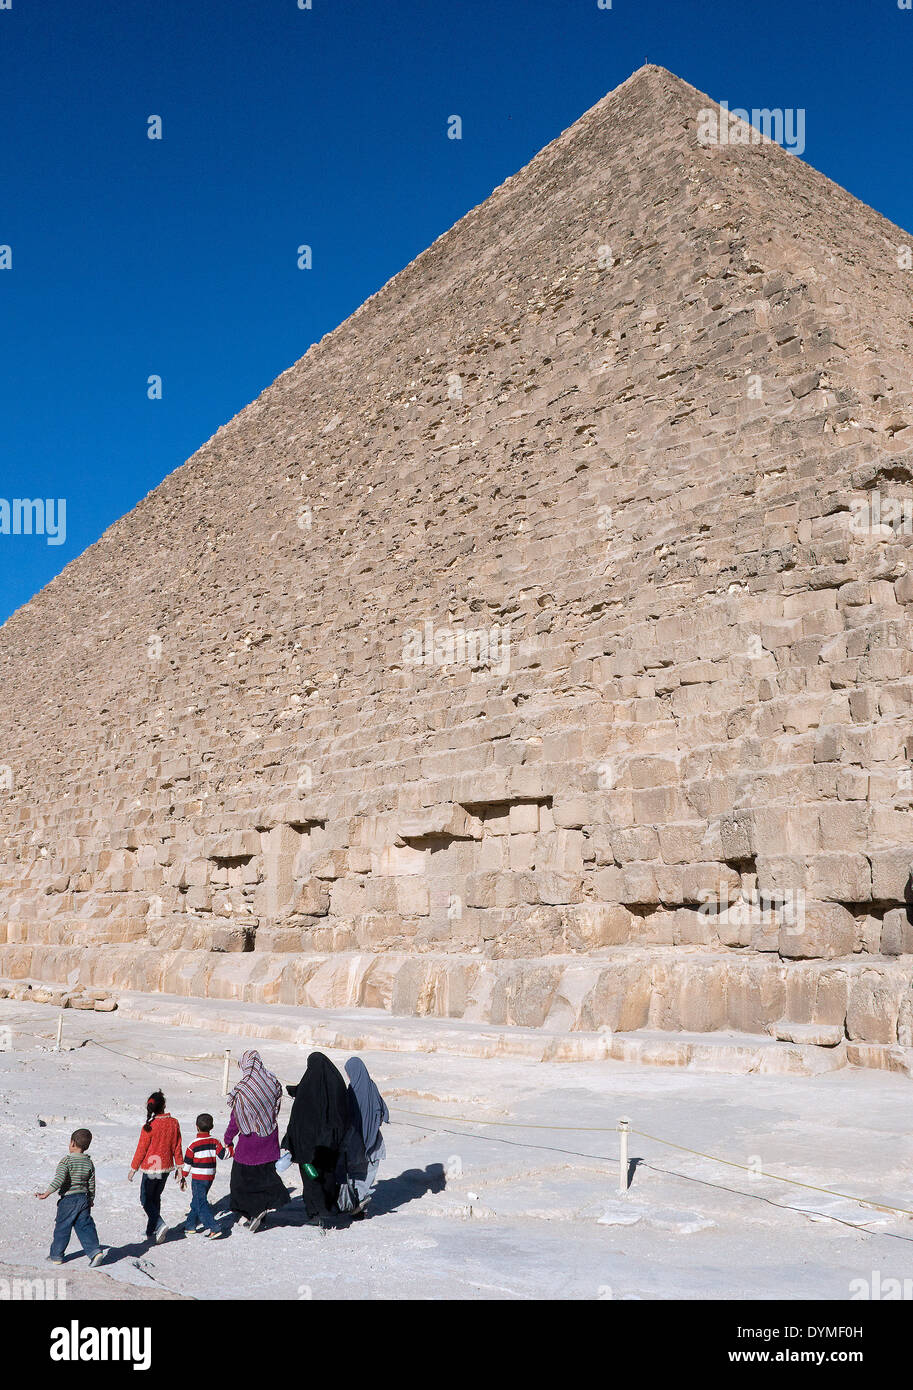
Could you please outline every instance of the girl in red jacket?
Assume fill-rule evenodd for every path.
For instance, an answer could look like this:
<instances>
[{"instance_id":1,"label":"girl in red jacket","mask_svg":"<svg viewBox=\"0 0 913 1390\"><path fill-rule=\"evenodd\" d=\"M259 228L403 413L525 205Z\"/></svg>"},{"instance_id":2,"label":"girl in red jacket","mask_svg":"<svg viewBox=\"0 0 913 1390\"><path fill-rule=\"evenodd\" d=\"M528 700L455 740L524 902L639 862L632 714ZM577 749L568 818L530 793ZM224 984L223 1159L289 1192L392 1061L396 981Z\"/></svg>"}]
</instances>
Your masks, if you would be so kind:
<instances>
[{"instance_id":1,"label":"girl in red jacket","mask_svg":"<svg viewBox=\"0 0 913 1390\"><path fill-rule=\"evenodd\" d=\"M183 1150L179 1123L165 1110L166 1101L162 1091L156 1091L147 1099L147 1119L142 1129L127 1179L132 1182L137 1171L142 1171L140 1201L147 1218L146 1239L161 1243L169 1228L160 1215L162 1194L169 1175L173 1171L178 1178L183 1160Z\"/></svg>"}]
</instances>

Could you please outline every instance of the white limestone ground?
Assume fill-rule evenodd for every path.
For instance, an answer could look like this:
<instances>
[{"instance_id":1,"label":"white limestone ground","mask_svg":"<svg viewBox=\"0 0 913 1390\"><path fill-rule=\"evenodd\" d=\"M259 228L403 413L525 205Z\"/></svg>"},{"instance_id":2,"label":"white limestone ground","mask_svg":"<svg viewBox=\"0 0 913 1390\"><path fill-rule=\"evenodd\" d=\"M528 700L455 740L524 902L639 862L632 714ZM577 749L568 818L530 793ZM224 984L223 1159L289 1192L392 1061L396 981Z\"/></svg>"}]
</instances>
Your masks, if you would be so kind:
<instances>
[{"instance_id":1,"label":"white limestone ground","mask_svg":"<svg viewBox=\"0 0 913 1390\"><path fill-rule=\"evenodd\" d=\"M913 1210L913 1145L909 1133L910 1081L902 1076L846 1069L815 1077L707 1074L606 1061L565 1063L380 1051L363 1054L391 1106L387 1151L372 1219L324 1235L304 1224L298 1197L254 1237L238 1226L219 1243L174 1233L160 1247L145 1247L138 1189L125 1179L149 1090L162 1086L186 1136L201 1108L226 1119L220 1088L222 1049L230 1043L236 1057L251 1040L197 1028L164 1027L119 1016L65 1012L67 1052L52 1052L58 1010L0 1000L0 1029L9 1028L9 1050L0 1053L0 1188L0 1268L70 1278L73 1297L98 1284L96 1296L172 1293L195 1298L552 1298L850 1298L853 1280L903 1278L913 1252L913 1221L749 1174L633 1135L630 1156L639 1160L628 1197L617 1198L617 1136L592 1130L627 1114L636 1128L738 1163ZM46 1265L54 1202L35 1202L77 1124L91 1127L98 1178L97 1225L112 1254L100 1270L90 1272L75 1240L62 1270ZM255 1043L285 1083L299 1079L307 1049L269 1040ZM175 1185L166 1192L165 1215L174 1222L186 1214L188 1200ZM212 1200L227 1208L228 1164L220 1167ZM460 1115L517 1125L471 1127L449 1117ZM568 1129L523 1129L520 1122Z\"/></svg>"}]
</instances>

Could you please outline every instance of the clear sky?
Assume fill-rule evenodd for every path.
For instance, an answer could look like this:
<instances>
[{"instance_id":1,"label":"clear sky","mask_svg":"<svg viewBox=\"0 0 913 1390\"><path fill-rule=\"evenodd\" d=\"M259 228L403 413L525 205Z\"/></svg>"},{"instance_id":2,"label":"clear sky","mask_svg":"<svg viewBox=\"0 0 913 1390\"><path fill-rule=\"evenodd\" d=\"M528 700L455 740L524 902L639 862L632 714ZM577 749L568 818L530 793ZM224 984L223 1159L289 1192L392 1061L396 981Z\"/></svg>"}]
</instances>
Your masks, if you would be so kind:
<instances>
[{"instance_id":1,"label":"clear sky","mask_svg":"<svg viewBox=\"0 0 913 1390\"><path fill-rule=\"evenodd\" d=\"M0 247L12 247L11 269L0 269L0 498L66 498L66 540L50 546L45 536L0 535L0 622L42 586L320 337L643 61L657 62L729 106L806 109L806 159L901 226L913 230L913 13L892 0L613 0L609 10L587 0L315 0L307 10L294 0L0 0ZM312 246L313 269L296 267L300 244ZM447 139L447 119L461 116L463 140ZM162 117L162 140L146 135L152 114ZM161 400L146 395L152 374L162 378Z\"/></svg>"}]
</instances>

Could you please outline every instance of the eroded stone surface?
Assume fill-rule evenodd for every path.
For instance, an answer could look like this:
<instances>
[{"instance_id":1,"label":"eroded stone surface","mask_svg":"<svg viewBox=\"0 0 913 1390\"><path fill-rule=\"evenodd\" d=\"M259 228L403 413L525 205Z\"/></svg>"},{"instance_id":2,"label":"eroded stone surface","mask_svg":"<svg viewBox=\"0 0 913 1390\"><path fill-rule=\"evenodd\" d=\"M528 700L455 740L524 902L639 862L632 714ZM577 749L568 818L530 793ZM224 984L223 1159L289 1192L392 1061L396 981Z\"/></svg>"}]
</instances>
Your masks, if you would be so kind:
<instances>
[{"instance_id":1,"label":"eroded stone surface","mask_svg":"<svg viewBox=\"0 0 913 1390\"><path fill-rule=\"evenodd\" d=\"M775 145L701 146L696 114L709 100L659 68L646 67L597 105L301 359L0 629L4 790L0 810L0 974L9 978L335 1008L349 1005L545 1028L710 1031L837 1030L853 1062L911 1045L911 528L884 503L908 498L913 480L909 277L896 258L905 234Z\"/></svg>"}]
</instances>

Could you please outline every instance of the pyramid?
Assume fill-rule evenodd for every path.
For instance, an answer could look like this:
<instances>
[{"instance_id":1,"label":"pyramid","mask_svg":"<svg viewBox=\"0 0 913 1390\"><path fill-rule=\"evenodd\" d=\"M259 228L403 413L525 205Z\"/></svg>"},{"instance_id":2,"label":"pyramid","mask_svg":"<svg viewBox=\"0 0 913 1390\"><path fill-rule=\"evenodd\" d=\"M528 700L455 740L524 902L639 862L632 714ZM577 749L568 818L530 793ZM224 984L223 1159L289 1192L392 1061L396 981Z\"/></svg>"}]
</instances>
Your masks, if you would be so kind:
<instances>
[{"instance_id":1,"label":"pyramid","mask_svg":"<svg viewBox=\"0 0 913 1390\"><path fill-rule=\"evenodd\" d=\"M620 85L325 337L0 628L0 701L6 786L0 807L0 977L330 1009L361 1007L571 1033L755 1034L861 1065L906 1068L913 1058L912 850L913 333L906 235L776 143L696 138L709 99L663 69L648 65Z\"/></svg>"}]
</instances>

